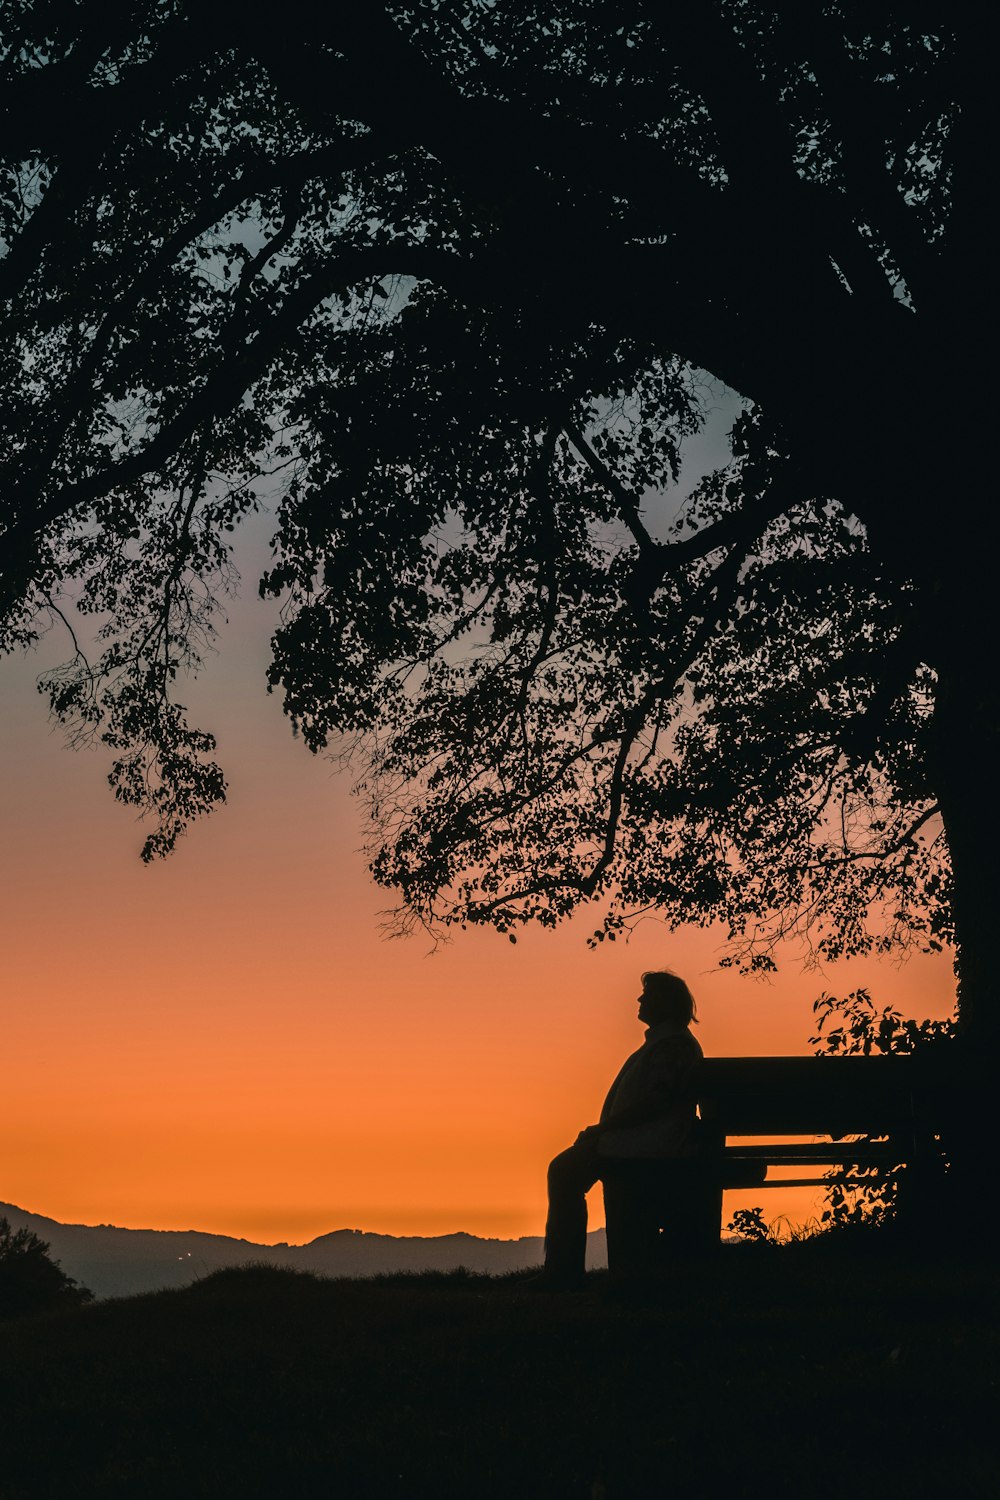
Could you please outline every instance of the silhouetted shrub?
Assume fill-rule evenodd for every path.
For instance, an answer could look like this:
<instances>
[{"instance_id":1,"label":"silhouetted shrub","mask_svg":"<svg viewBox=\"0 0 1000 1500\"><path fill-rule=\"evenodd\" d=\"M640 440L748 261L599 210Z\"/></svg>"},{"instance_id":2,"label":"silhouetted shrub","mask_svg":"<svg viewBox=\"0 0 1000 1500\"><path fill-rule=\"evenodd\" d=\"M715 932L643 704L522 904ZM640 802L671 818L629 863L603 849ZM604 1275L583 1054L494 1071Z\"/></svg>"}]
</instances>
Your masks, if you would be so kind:
<instances>
[{"instance_id":1,"label":"silhouetted shrub","mask_svg":"<svg viewBox=\"0 0 1000 1500\"><path fill-rule=\"evenodd\" d=\"M0 1319L57 1307L74 1307L92 1300L93 1294L70 1277L49 1254L49 1245L25 1227L15 1230L5 1217L0 1217Z\"/></svg>"},{"instance_id":2,"label":"silhouetted shrub","mask_svg":"<svg viewBox=\"0 0 1000 1500\"><path fill-rule=\"evenodd\" d=\"M776 1234L764 1217L763 1209L758 1206L749 1208L737 1209L727 1227L728 1231L747 1243L752 1244L773 1245L779 1243Z\"/></svg>"},{"instance_id":3,"label":"silhouetted shrub","mask_svg":"<svg viewBox=\"0 0 1000 1500\"><path fill-rule=\"evenodd\" d=\"M957 1022L953 1019L917 1021L888 1006L879 1011L866 988L859 988L842 999L823 992L813 1005L817 1033L809 1041L822 1056L908 1055L954 1041ZM828 1175L827 1206L820 1219L824 1228L838 1230L885 1227L896 1218L898 1207L898 1181L881 1176L876 1168L860 1164L834 1167ZM887 1141L885 1136L863 1136L851 1138L866 1143ZM940 1171L944 1174L948 1162L939 1141L935 1138L940 1154ZM867 1176L871 1181L860 1186L847 1185Z\"/></svg>"}]
</instances>

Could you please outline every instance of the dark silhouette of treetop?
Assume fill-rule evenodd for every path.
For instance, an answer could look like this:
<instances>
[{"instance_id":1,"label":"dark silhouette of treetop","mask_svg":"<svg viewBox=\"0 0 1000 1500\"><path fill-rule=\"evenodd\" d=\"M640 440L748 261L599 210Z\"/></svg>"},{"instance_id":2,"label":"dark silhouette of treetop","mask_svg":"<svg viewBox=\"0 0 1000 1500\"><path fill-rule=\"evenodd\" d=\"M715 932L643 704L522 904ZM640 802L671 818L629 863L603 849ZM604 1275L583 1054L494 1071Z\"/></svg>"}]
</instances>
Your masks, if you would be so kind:
<instances>
[{"instance_id":1,"label":"dark silhouette of treetop","mask_svg":"<svg viewBox=\"0 0 1000 1500\"><path fill-rule=\"evenodd\" d=\"M49 1253L50 1246L26 1227L14 1229L5 1216L0 1216L0 1321L17 1316L61 1308L76 1308L92 1300L93 1294L65 1272Z\"/></svg>"},{"instance_id":2,"label":"dark silhouette of treetop","mask_svg":"<svg viewBox=\"0 0 1000 1500\"><path fill-rule=\"evenodd\" d=\"M144 857L168 852L187 823L226 795L210 732L190 723L176 693L199 663L233 576L233 533L266 497L276 506L274 556L259 586L282 601L269 678L310 749L361 755L376 878L399 895L404 924L552 922L593 901L598 941L650 907L674 921L725 922L735 962L767 968L778 936L808 930L818 952L836 957L904 941L961 944L963 1018L980 1024L992 953L997 685L980 665L995 640L991 581L997 520L968 408L986 373L981 197L989 166L989 18L973 5L722 1L685 7L576 0L525 7L470 0L328 7L288 0L279 17L228 3L12 3L3 13L3 421L2 646L30 645L55 617L74 629L71 659L42 684L69 729L110 747L115 796L154 815ZM703 427L721 381L742 399L728 463L677 503L681 444Z\"/></svg>"}]
</instances>

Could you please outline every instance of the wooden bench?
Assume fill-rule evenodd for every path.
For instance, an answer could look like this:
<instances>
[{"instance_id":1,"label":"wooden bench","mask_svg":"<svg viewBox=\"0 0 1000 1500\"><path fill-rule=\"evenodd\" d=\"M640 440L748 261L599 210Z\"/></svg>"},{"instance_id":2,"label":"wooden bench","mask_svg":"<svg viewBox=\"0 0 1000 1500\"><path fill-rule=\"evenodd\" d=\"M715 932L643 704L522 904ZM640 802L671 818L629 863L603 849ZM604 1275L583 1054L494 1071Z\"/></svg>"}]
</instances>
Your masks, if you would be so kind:
<instances>
[{"instance_id":1,"label":"wooden bench","mask_svg":"<svg viewBox=\"0 0 1000 1500\"><path fill-rule=\"evenodd\" d=\"M961 1091L954 1061L944 1051L899 1057L722 1057L705 1059L699 1068L699 1140L697 1157L684 1160L609 1160L602 1175L606 1214L609 1267L616 1276L652 1270L666 1257L704 1254L720 1245L723 1191L737 1188L764 1189L826 1185L826 1178L816 1170L837 1165L858 1170L842 1179L847 1185L863 1185L904 1175L910 1201L916 1201L929 1183L940 1180L944 1162L942 1142L957 1114ZM789 1177L769 1178L771 1167L800 1168ZM850 1136L884 1137L880 1140L848 1141ZM787 1140L792 1136L813 1136L809 1142Z\"/></svg>"}]
</instances>

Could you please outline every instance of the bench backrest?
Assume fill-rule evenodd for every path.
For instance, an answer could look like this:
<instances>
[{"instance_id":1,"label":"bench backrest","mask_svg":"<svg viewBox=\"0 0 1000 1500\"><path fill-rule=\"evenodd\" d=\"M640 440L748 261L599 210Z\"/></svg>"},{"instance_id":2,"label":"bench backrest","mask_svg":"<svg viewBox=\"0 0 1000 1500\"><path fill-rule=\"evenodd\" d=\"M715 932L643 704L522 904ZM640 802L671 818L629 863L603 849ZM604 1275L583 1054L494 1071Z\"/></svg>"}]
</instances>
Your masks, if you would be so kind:
<instances>
[{"instance_id":1,"label":"bench backrest","mask_svg":"<svg viewBox=\"0 0 1000 1500\"><path fill-rule=\"evenodd\" d=\"M797 1134L889 1134L916 1127L941 1133L955 1113L961 1094L961 1081L953 1059L943 1055L916 1055L912 1056L834 1057L708 1057L699 1065L698 1086L701 1115L726 1135Z\"/></svg>"}]
</instances>

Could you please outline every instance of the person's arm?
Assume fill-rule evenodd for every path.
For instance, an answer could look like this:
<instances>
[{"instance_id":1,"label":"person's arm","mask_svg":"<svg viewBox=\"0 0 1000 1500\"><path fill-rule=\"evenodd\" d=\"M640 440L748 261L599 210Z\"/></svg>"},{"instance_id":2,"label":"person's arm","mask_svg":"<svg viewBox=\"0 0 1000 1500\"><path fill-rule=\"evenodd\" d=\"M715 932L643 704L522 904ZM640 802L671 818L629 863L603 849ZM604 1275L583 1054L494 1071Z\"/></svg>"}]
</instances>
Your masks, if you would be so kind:
<instances>
[{"instance_id":1,"label":"person's arm","mask_svg":"<svg viewBox=\"0 0 1000 1500\"><path fill-rule=\"evenodd\" d=\"M636 1126L658 1118L669 1112L673 1102L673 1091L657 1087L645 1100L637 1101L614 1112L606 1120L583 1128L577 1138L577 1145L591 1140L596 1141L607 1131Z\"/></svg>"},{"instance_id":2,"label":"person's arm","mask_svg":"<svg viewBox=\"0 0 1000 1500\"><path fill-rule=\"evenodd\" d=\"M673 1090L661 1086L651 1090L646 1098L614 1111L605 1122L587 1128L599 1136L606 1131L637 1126L661 1117L669 1112L675 1102L675 1094Z\"/></svg>"}]
</instances>

